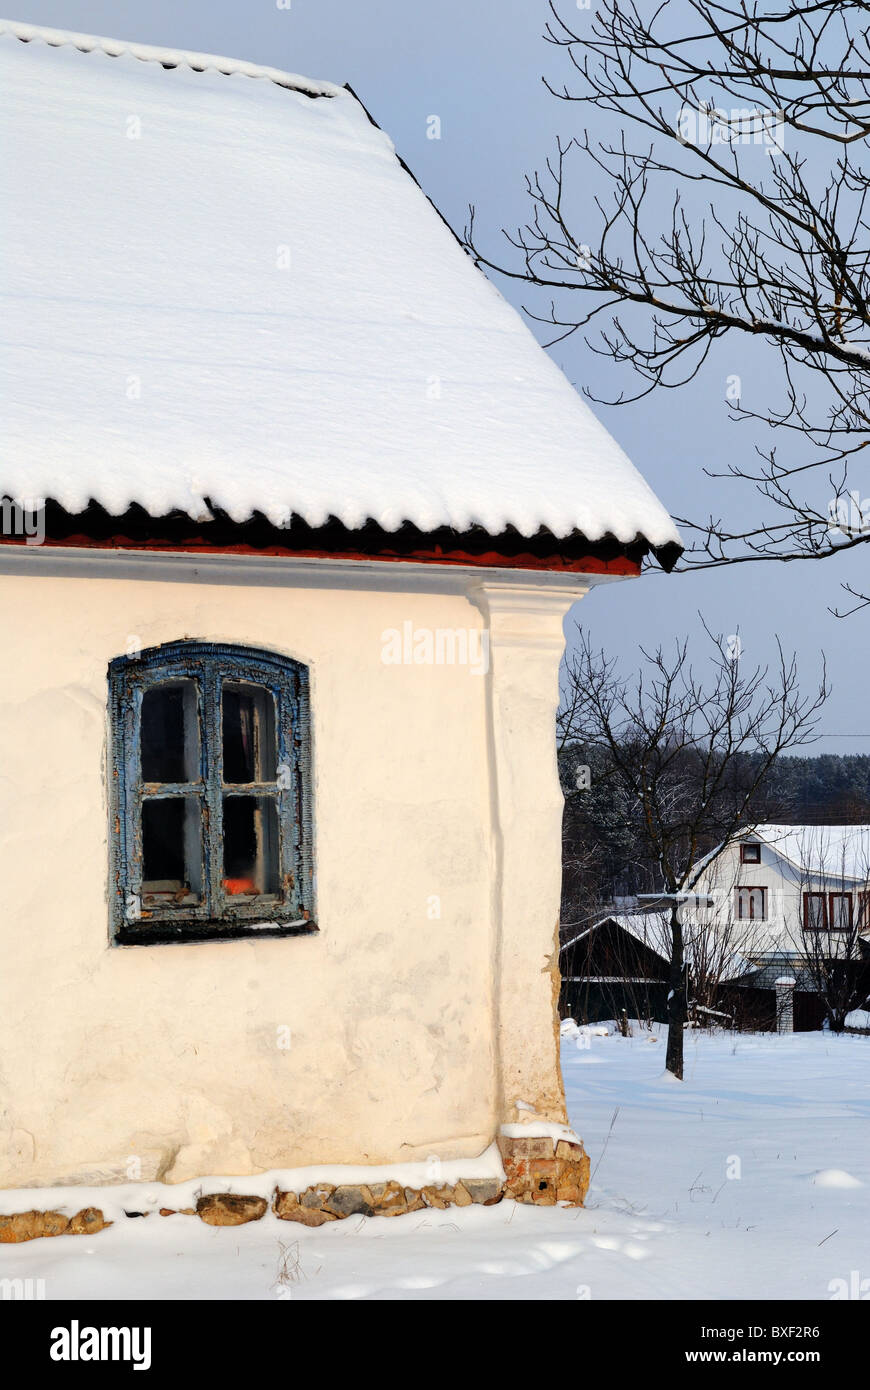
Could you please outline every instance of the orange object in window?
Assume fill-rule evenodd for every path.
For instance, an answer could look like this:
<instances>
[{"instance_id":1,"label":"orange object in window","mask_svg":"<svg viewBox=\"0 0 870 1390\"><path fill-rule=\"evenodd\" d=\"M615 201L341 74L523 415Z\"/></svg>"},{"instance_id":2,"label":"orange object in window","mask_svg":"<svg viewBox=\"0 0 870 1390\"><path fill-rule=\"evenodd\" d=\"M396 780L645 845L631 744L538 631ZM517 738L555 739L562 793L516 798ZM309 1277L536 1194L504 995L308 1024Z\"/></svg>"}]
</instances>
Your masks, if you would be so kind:
<instances>
[{"instance_id":1,"label":"orange object in window","mask_svg":"<svg viewBox=\"0 0 870 1390\"><path fill-rule=\"evenodd\" d=\"M227 894L232 896L242 894L256 894L257 890L254 882L252 878L223 878L222 883L223 887Z\"/></svg>"}]
</instances>

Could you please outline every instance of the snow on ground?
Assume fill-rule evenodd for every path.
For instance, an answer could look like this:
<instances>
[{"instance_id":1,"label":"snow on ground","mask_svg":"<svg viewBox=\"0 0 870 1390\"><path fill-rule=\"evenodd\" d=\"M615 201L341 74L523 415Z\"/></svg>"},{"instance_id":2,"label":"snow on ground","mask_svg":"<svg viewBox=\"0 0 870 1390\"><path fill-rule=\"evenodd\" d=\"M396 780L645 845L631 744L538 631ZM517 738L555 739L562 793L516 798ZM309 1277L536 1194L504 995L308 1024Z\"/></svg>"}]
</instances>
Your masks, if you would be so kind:
<instances>
[{"instance_id":1,"label":"snow on ground","mask_svg":"<svg viewBox=\"0 0 870 1390\"><path fill-rule=\"evenodd\" d=\"M44 1279L46 1298L383 1299L568 1299L831 1298L833 1289L870 1277L870 1039L854 1035L692 1035L687 1038L685 1084L663 1077L664 1041L661 1030L603 1037L593 1030L563 1039L563 1066L571 1119L591 1153L594 1175L586 1210L530 1208L513 1204L339 1222L311 1230L273 1217L240 1228L214 1228L184 1216L125 1220L92 1238L71 1236L0 1247L0 1277Z\"/></svg>"},{"instance_id":2,"label":"snow on ground","mask_svg":"<svg viewBox=\"0 0 870 1390\"><path fill-rule=\"evenodd\" d=\"M848 1028L852 1028L866 1030L870 1030L870 1010L862 1009L852 1010L846 1017L845 1023Z\"/></svg>"}]
</instances>

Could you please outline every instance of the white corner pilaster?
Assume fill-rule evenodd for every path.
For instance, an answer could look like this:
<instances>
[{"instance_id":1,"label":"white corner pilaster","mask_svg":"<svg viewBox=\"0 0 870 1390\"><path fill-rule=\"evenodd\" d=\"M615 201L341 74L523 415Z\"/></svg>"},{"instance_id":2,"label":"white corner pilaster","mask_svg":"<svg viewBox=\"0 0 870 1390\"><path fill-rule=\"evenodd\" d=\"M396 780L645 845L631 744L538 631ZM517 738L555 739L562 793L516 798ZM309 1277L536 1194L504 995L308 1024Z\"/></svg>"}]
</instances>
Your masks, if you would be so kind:
<instances>
[{"instance_id":1,"label":"white corner pilaster","mask_svg":"<svg viewBox=\"0 0 870 1390\"><path fill-rule=\"evenodd\" d=\"M563 619L571 606L588 592L589 582L581 579L566 584L483 581L469 587L469 596L484 613L489 633L490 653L487 706L493 839L493 980L496 1048L498 1124L537 1118L564 1123L566 1117L559 1061L557 1006L559 983L558 928L561 882L561 836L563 805L556 764L555 719L558 702L558 671L564 647Z\"/></svg>"}]
</instances>

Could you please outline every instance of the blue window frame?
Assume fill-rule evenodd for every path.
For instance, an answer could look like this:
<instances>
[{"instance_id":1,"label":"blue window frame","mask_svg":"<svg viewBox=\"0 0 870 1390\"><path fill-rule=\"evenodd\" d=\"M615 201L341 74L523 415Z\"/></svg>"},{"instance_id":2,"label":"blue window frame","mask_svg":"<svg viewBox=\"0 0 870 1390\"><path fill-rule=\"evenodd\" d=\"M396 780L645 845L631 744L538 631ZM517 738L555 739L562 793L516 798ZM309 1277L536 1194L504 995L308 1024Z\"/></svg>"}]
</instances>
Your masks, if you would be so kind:
<instances>
[{"instance_id":1,"label":"blue window frame","mask_svg":"<svg viewBox=\"0 0 870 1390\"><path fill-rule=\"evenodd\" d=\"M111 916L114 941L126 945L314 932L309 682L305 665L269 652L227 645L180 641L113 660L108 668L111 735Z\"/></svg>"}]
</instances>

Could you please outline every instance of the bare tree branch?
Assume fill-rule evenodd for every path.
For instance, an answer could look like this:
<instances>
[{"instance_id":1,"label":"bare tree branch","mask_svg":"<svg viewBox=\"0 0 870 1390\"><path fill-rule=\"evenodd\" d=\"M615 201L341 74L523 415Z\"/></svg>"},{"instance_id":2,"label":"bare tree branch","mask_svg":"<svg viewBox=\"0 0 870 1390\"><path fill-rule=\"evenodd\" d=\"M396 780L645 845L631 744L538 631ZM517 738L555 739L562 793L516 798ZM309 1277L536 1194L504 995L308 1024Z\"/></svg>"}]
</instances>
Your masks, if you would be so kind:
<instances>
[{"instance_id":1,"label":"bare tree branch","mask_svg":"<svg viewBox=\"0 0 870 1390\"><path fill-rule=\"evenodd\" d=\"M827 559L870 541L870 507L852 481L850 467L870 441L870 231L865 153L870 133L870 5L864 0L826 0L799 6L784 0L767 7L747 0L664 0L648 13L631 0L605 0L580 29L551 1L546 36L569 64L569 81L545 85L566 106L614 116L621 131L616 139L593 138L586 129L558 143L552 159L525 181L531 205L528 222L506 235L507 256L486 253L476 240L473 208L465 238L472 253L486 268L529 284L550 302L526 312L551 329L551 344L596 326L589 348L631 368L640 385L633 393L621 387L612 405L693 382L719 339L753 338L768 347L778 372L770 372L771 400L757 409L743 404L740 390L729 396L732 419L779 433L784 445L757 447L755 465L740 457L724 476L750 483L759 497L758 520L751 526L728 526L719 518L677 518L692 538L683 567L708 567L757 560ZM610 191L592 203L570 196L592 170ZM854 609L870 602L870 595L845 585Z\"/></svg>"}]
</instances>

